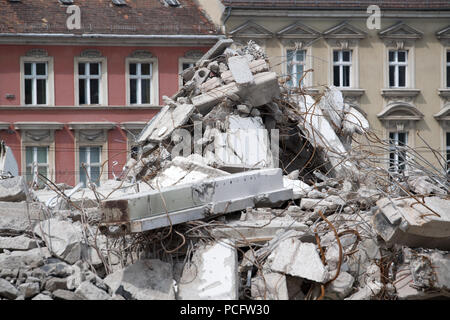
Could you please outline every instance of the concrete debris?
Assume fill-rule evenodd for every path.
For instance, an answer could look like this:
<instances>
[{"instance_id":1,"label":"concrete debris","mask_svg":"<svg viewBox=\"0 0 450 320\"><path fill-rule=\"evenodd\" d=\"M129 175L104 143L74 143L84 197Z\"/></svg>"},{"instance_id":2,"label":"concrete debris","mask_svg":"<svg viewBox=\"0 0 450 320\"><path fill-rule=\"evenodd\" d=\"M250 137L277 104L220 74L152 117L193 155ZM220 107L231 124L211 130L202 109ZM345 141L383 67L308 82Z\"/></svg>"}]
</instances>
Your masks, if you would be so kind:
<instances>
[{"instance_id":1,"label":"concrete debris","mask_svg":"<svg viewBox=\"0 0 450 320\"><path fill-rule=\"evenodd\" d=\"M290 274L290 275L310 280L321 283L325 282L328 276L328 272L321 260L316 245L309 243L303 243L297 239L291 238L292 239L287 239L281 242L268 258L268 263L273 271ZM308 260L308 264L304 262Z\"/></svg>"},{"instance_id":2,"label":"concrete debris","mask_svg":"<svg viewBox=\"0 0 450 320\"><path fill-rule=\"evenodd\" d=\"M178 285L178 299L183 300L236 300L238 297L238 282L237 273L238 265L236 249L230 243L224 242L218 242L217 244L197 249L191 261L186 264L183 270L182 276Z\"/></svg>"},{"instance_id":3,"label":"concrete debris","mask_svg":"<svg viewBox=\"0 0 450 320\"><path fill-rule=\"evenodd\" d=\"M384 198L376 202L380 210L374 215L373 222L376 232L387 242L401 244L413 247L439 248L445 250L450 250L450 200L443 199L436 197L425 197L420 202L412 198L402 198L392 199Z\"/></svg>"},{"instance_id":4,"label":"concrete debris","mask_svg":"<svg viewBox=\"0 0 450 320\"><path fill-rule=\"evenodd\" d=\"M113 293L121 295L128 300L175 300L174 284L171 265L155 259L141 260L121 270L119 270L107 276L104 280Z\"/></svg>"},{"instance_id":5,"label":"concrete debris","mask_svg":"<svg viewBox=\"0 0 450 320\"><path fill-rule=\"evenodd\" d=\"M0 201L11 202L18 202L26 200L26 189L25 178L22 176L13 177L4 179L0 179Z\"/></svg>"},{"instance_id":6,"label":"concrete debris","mask_svg":"<svg viewBox=\"0 0 450 320\"><path fill-rule=\"evenodd\" d=\"M5 178L15 177L19 175L19 172L17 162L10 147L6 146L5 142L2 139L0 142L0 177Z\"/></svg>"},{"instance_id":7,"label":"concrete debris","mask_svg":"<svg viewBox=\"0 0 450 320\"><path fill-rule=\"evenodd\" d=\"M82 298L82 299L89 300L109 300L112 298L106 292L100 289L88 281L84 281L86 282L81 283L79 287L75 290L75 294Z\"/></svg>"},{"instance_id":8,"label":"concrete debris","mask_svg":"<svg viewBox=\"0 0 450 320\"><path fill-rule=\"evenodd\" d=\"M264 50L253 41L244 46L232 46L234 40L222 39L191 67L182 72L183 86L171 97L164 96L162 109L145 126L131 146L135 150L118 175L97 185L33 184L30 189L18 172L10 149L0 142L0 299L23 300L311 300L427 299L450 297L450 252L450 210L448 174L439 168L429 168L419 164L412 148L405 148L408 155L404 170L394 170L373 154L397 152L392 145L377 138L362 110L345 102L342 92L336 87L320 87L318 94L309 94L305 87L289 87L289 77L277 76ZM368 144L376 140L377 153Z\"/></svg>"},{"instance_id":9,"label":"concrete debris","mask_svg":"<svg viewBox=\"0 0 450 320\"><path fill-rule=\"evenodd\" d=\"M79 260L81 256L81 248L82 232L80 227L67 221L59 220L53 218L41 222L35 227L34 232L43 239L50 251L58 257L67 262L72 264Z\"/></svg>"},{"instance_id":10,"label":"concrete debris","mask_svg":"<svg viewBox=\"0 0 450 320\"><path fill-rule=\"evenodd\" d=\"M267 272L262 275L259 275L253 278L251 282L251 295L253 299L258 300L289 300L289 298L285 275L278 273L271 273Z\"/></svg>"},{"instance_id":11,"label":"concrete debris","mask_svg":"<svg viewBox=\"0 0 450 320\"><path fill-rule=\"evenodd\" d=\"M22 235L14 237L0 237L0 251L5 250L27 250L32 249L37 247L37 244L35 240L31 239L26 236Z\"/></svg>"},{"instance_id":12,"label":"concrete debris","mask_svg":"<svg viewBox=\"0 0 450 320\"><path fill-rule=\"evenodd\" d=\"M20 294L18 290L10 283L7 281L3 279L0 279L0 297L3 297L9 299L15 299Z\"/></svg>"}]
</instances>

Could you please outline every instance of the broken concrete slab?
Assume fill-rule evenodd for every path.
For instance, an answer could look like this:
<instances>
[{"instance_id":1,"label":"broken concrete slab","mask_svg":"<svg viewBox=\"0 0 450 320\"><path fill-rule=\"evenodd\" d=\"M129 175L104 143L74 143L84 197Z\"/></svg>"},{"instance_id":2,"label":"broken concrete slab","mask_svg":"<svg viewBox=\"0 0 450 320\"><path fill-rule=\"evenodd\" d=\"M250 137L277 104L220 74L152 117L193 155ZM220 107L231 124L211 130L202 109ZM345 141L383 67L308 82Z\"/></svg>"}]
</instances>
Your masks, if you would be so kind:
<instances>
[{"instance_id":1,"label":"broken concrete slab","mask_svg":"<svg viewBox=\"0 0 450 320\"><path fill-rule=\"evenodd\" d=\"M321 260L316 245L311 243L303 243L299 240L294 238L290 238L282 241L274 250L267 259L267 263L273 271L290 274L290 275L310 280L321 283L325 282L328 276L328 272Z\"/></svg>"},{"instance_id":2,"label":"broken concrete slab","mask_svg":"<svg viewBox=\"0 0 450 320\"><path fill-rule=\"evenodd\" d=\"M448 210L450 204L450 200L443 199L436 197L424 197L425 206L419 203L414 198L401 198L390 200L386 198L381 199L376 203L379 208L372 220L373 225L377 233L387 242L401 244L413 247L438 248L444 250L450 250L450 210ZM440 214L439 218L435 213Z\"/></svg>"},{"instance_id":3,"label":"broken concrete slab","mask_svg":"<svg viewBox=\"0 0 450 320\"><path fill-rule=\"evenodd\" d=\"M263 170L252 171L229 175L205 180L200 183L171 187L156 191L106 200L101 203L103 218L100 230L107 233L111 223L122 225L124 229L133 232L138 232L198 219L217 214L234 212L255 206L276 206L281 204L292 197L292 190L283 188L281 169L261 169Z\"/></svg>"},{"instance_id":4,"label":"broken concrete slab","mask_svg":"<svg viewBox=\"0 0 450 320\"><path fill-rule=\"evenodd\" d=\"M40 287L39 283L33 282L35 283L26 283L19 285L18 289L21 294L25 297L25 299L31 298L37 295L40 291Z\"/></svg>"},{"instance_id":5,"label":"broken concrete slab","mask_svg":"<svg viewBox=\"0 0 450 320\"><path fill-rule=\"evenodd\" d=\"M5 235L18 235L26 232L31 230L30 223L27 213L27 202L17 202L13 203L9 202L0 202L0 234Z\"/></svg>"},{"instance_id":6,"label":"broken concrete slab","mask_svg":"<svg viewBox=\"0 0 450 320\"><path fill-rule=\"evenodd\" d=\"M234 56L229 58L228 59L228 66L232 74L234 79L238 85L245 85L251 83L254 79L252 72L250 69L248 59L244 56Z\"/></svg>"},{"instance_id":7,"label":"broken concrete slab","mask_svg":"<svg viewBox=\"0 0 450 320\"><path fill-rule=\"evenodd\" d=\"M142 131L137 140L138 143L143 144L146 142L150 142L159 143L170 137L175 129L185 124L195 109L194 105L186 104L179 104L175 108L168 106L164 106L157 115L152 118L147 125Z\"/></svg>"},{"instance_id":8,"label":"broken concrete slab","mask_svg":"<svg viewBox=\"0 0 450 320\"><path fill-rule=\"evenodd\" d=\"M5 176L18 176L19 172L17 162L12 151L10 147L6 145L4 141L0 141L0 175Z\"/></svg>"},{"instance_id":9,"label":"broken concrete slab","mask_svg":"<svg viewBox=\"0 0 450 320\"><path fill-rule=\"evenodd\" d=\"M267 272L252 278L251 284L251 293L252 299L257 300L289 300L289 298L285 275L278 273Z\"/></svg>"},{"instance_id":10,"label":"broken concrete slab","mask_svg":"<svg viewBox=\"0 0 450 320\"><path fill-rule=\"evenodd\" d=\"M295 179L291 179L285 176L283 178L283 184L285 188L289 188L293 189L293 199L299 199L307 195L307 194L311 189L312 187L303 182L303 181Z\"/></svg>"},{"instance_id":11,"label":"broken concrete slab","mask_svg":"<svg viewBox=\"0 0 450 320\"><path fill-rule=\"evenodd\" d=\"M142 300L175 300L174 284L171 265L156 259L148 259L146 260L140 260L131 265L121 270L115 272L107 276L104 281L112 291L114 293L122 295L127 299Z\"/></svg>"},{"instance_id":12,"label":"broken concrete slab","mask_svg":"<svg viewBox=\"0 0 450 320\"><path fill-rule=\"evenodd\" d=\"M223 83L221 79L217 77L213 77L215 78L212 78L203 83L200 87L201 92L204 93L209 91L222 85Z\"/></svg>"},{"instance_id":13,"label":"broken concrete slab","mask_svg":"<svg viewBox=\"0 0 450 320\"><path fill-rule=\"evenodd\" d=\"M185 265L182 276L178 285L178 291L177 298L180 300L238 300L238 286L239 288L237 252L230 242L219 242L210 246L202 247L196 250L190 263Z\"/></svg>"},{"instance_id":14,"label":"broken concrete slab","mask_svg":"<svg viewBox=\"0 0 450 320\"><path fill-rule=\"evenodd\" d=\"M224 133L216 133L214 139L214 152L206 152L205 157L209 164L230 172L241 171L247 169L266 168L270 168L274 167L274 162L273 155L270 148L270 141L268 132L265 128L261 118L259 117L253 117L243 118L239 116L228 116L225 124L227 131Z\"/></svg>"},{"instance_id":15,"label":"broken concrete slab","mask_svg":"<svg viewBox=\"0 0 450 320\"><path fill-rule=\"evenodd\" d=\"M67 300L71 301L78 300L85 300L85 298L81 297L77 294L74 292L68 290L64 290L58 289L52 293L54 300Z\"/></svg>"},{"instance_id":16,"label":"broken concrete slab","mask_svg":"<svg viewBox=\"0 0 450 320\"><path fill-rule=\"evenodd\" d=\"M370 128L370 124L364 115L362 115L359 111L352 107L350 107L349 111L345 113L342 124L342 130L344 134L350 136L354 134L354 133L361 134L365 133Z\"/></svg>"},{"instance_id":17,"label":"broken concrete slab","mask_svg":"<svg viewBox=\"0 0 450 320\"><path fill-rule=\"evenodd\" d=\"M53 292L59 289L63 290L67 290L67 282L68 282L66 278L60 278L52 277L48 279L47 279L45 283L45 290L47 290L51 292Z\"/></svg>"},{"instance_id":18,"label":"broken concrete slab","mask_svg":"<svg viewBox=\"0 0 450 320\"><path fill-rule=\"evenodd\" d=\"M30 300L53 300L49 295L43 294L39 294L37 295Z\"/></svg>"},{"instance_id":19,"label":"broken concrete slab","mask_svg":"<svg viewBox=\"0 0 450 320\"><path fill-rule=\"evenodd\" d=\"M18 202L26 200L26 184L24 176L18 176L16 177L8 178L4 179L0 179L0 201L9 202Z\"/></svg>"},{"instance_id":20,"label":"broken concrete slab","mask_svg":"<svg viewBox=\"0 0 450 320\"><path fill-rule=\"evenodd\" d=\"M192 102L199 111L204 115L210 111L212 107L216 105L225 98L235 95L239 96L246 102L256 107L261 106L272 101L273 98L278 96L280 92L278 84L277 76L275 72L264 72L254 75L254 82L245 87L239 86L234 82L214 89L206 93L193 97Z\"/></svg>"},{"instance_id":21,"label":"broken concrete slab","mask_svg":"<svg viewBox=\"0 0 450 320\"><path fill-rule=\"evenodd\" d=\"M0 254L0 269L11 269L22 268L26 269L31 266L35 266L44 263L44 259L49 258L51 255L47 248L37 248L26 251L13 251L7 255L6 253Z\"/></svg>"},{"instance_id":22,"label":"broken concrete slab","mask_svg":"<svg viewBox=\"0 0 450 320\"><path fill-rule=\"evenodd\" d=\"M445 196L447 195L447 191L441 188L433 182L430 177L426 176L421 176L419 177L413 177L408 179L408 184L412 191L413 191L417 194L424 195L431 195L433 194Z\"/></svg>"},{"instance_id":23,"label":"broken concrete slab","mask_svg":"<svg viewBox=\"0 0 450 320\"><path fill-rule=\"evenodd\" d=\"M222 54L225 50L226 49L232 45L234 41L231 39L221 39L212 47L196 62L196 66L200 66L205 60L210 60Z\"/></svg>"},{"instance_id":24,"label":"broken concrete slab","mask_svg":"<svg viewBox=\"0 0 450 320\"><path fill-rule=\"evenodd\" d=\"M68 221L60 220L53 218L41 222L34 228L34 232L42 239L43 239L50 251L58 257L67 262L72 264L79 260L81 256L81 249L82 233L81 226L72 223Z\"/></svg>"},{"instance_id":25,"label":"broken concrete slab","mask_svg":"<svg viewBox=\"0 0 450 320\"><path fill-rule=\"evenodd\" d=\"M20 292L9 282L5 280L0 278L0 297L1 297L9 299L15 299L19 296Z\"/></svg>"},{"instance_id":26,"label":"broken concrete slab","mask_svg":"<svg viewBox=\"0 0 450 320\"><path fill-rule=\"evenodd\" d=\"M324 94L320 101L319 105L323 112L331 121L337 128L341 128L342 121L344 117L344 101L343 96L340 90L339 90L334 86L330 86L329 90L325 90Z\"/></svg>"},{"instance_id":27,"label":"broken concrete slab","mask_svg":"<svg viewBox=\"0 0 450 320\"><path fill-rule=\"evenodd\" d=\"M325 117L321 109L311 96L307 95L306 96L292 95L291 98L298 107L303 119L304 120L299 122L299 127L306 136L308 140L312 145L321 149L329 160L331 164L331 168L336 175L346 177L349 175L357 175L359 171L356 168L352 162L345 160L347 155L347 151L332 127Z\"/></svg>"},{"instance_id":28,"label":"broken concrete slab","mask_svg":"<svg viewBox=\"0 0 450 320\"><path fill-rule=\"evenodd\" d=\"M346 272L340 272L337 278L328 285L326 289L325 297L332 299L343 299L350 294L353 288L354 279L352 275Z\"/></svg>"},{"instance_id":29,"label":"broken concrete slab","mask_svg":"<svg viewBox=\"0 0 450 320\"><path fill-rule=\"evenodd\" d=\"M24 235L19 235L21 236L11 237L0 237L0 250L4 249L11 250L27 250L32 249L37 247L36 241Z\"/></svg>"},{"instance_id":30,"label":"broken concrete slab","mask_svg":"<svg viewBox=\"0 0 450 320\"><path fill-rule=\"evenodd\" d=\"M309 230L308 226L295 220L291 216L279 217L272 217L249 221L232 221L227 223L226 227L216 227L211 231L213 236L219 238L226 238L233 239L236 243L237 247L241 245L246 246L250 242L264 242L273 239L280 230L294 230L300 232L305 233Z\"/></svg>"},{"instance_id":31,"label":"broken concrete slab","mask_svg":"<svg viewBox=\"0 0 450 320\"><path fill-rule=\"evenodd\" d=\"M189 157L190 158L180 157L176 157L170 162L168 166L164 167L150 183L153 188L163 188L178 185L189 184L201 181L208 178L212 178L229 175L229 173L206 165Z\"/></svg>"},{"instance_id":32,"label":"broken concrete slab","mask_svg":"<svg viewBox=\"0 0 450 320\"><path fill-rule=\"evenodd\" d=\"M82 299L89 300L111 300L111 296L106 293L106 292L95 286L95 285L88 281L85 281L75 290L75 294L82 298Z\"/></svg>"}]
</instances>

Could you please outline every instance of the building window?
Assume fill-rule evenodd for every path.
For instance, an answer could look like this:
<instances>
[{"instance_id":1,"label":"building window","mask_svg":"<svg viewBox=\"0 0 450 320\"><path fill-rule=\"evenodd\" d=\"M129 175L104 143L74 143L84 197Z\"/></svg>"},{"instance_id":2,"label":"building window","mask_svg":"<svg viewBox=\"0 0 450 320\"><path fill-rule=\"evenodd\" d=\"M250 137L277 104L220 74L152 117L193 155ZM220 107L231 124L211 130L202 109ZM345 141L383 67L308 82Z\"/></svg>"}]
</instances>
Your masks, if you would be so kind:
<instances>
[{"instance_id":1,"label":"building window","mask_svg":"<svg viewBox=\"0 0 450 320\"><path fill-rule=\"evenodd\" d=\"M404 50L389 50L389 86L393 88L406 87L407 85L407 69L408 61L407 63L408 55L408 51Z\"/></svg>"},{"instance_id":2,"label":"building window","mask_svg":"<svg viewBox=\"0 0 450 320\"><path fill-rule=\"evenodd\" d=\"M152 63L129 63L129 77L130 99L130 104L150 104L151 100L151 91L152 69Z\"/></svg>"},{"instance_id":3,"label":"building window","mask_svg":"<svg viewBox=\"0 0 450 320\"><path fill-rule=\"evenodd\" d=\"M49 167L48 158L48 146L29 146L25 148L26 156L26 179L29 183L35 181L40 187L44 184L42 180L36 176L36 172L48 178L48 171Z\"/></svg>"},{"instance_id":4,"label":"building window","mask_svg":"<svg viewBox=\"0 0 450 320\"><path fill-rule=\"evenodd\" d=\"M450 132L446 132L446 156L447 170L447 174L450 174Z\"/></svg>"},{"instance_id":5,"label":"building window","mask_svg":"<svg viewBox=\"0 0 450 320\"><path fill-rule=\"evenodd\" d=\"M402 173L406 168L406 161L407 159L406 148L408 141L408 136L407 132L389 132L389 150L390 148L389 157L389 172Z\"/></svg>"},{"instance_id":6,"label":"building window","mask_svg":"<svg viewBox=\"0 0 450 320\"><path fill-rule=\"evenodd\" d=\"M47 62L24 62L24 77L25 99L25 104L30 105L43 105L47 104L47 91L48 71Z\"/></svg>"},{"instance_id":7,"label":"building window","mask_svg":"<svg viewBox=\"0 0 450 320\"><path fill-rule=\"evenodd\" d=\"M91 146L87 147L79 147L79 160L80 180L86 188L88 182L90 177L90 181L98 186L100 185L101 161L101 147L99 146L96 147ZM84 163L84 168L82 167Z\"/></svg>"},{"instance_id":8,"label":"building window","mask_svg":"<svg viewBox=\"0 0 450 320\"><path fill-rule=\"evenodd\" d=\"M352 58L352 54L351 50L333 50L333 85L339 87L351 87L351 76Z\"/></svg>"},{"instance_id":9,"label":"building window","mask_svg":"<svg viewBox=\"0 0 450 320\"><path fill-rule=\"evenodd\" d=\"M179 61L179 88L183 87L185 84L187 82L183 79L182 75L183 71L190 68L195 66L196 60L189 58L180 58Z\"/></svg>"},{"instance_id":10,"label":"building window","mask_svg":"<svg viewBox=\"0 0 450 320\"><path fill-rule=\"evenodd\" d=\"M446 85L449 89L450 88L450 50L446 52Z\"/></svg>"},{"instance_id":11,"label":"building window","mask_svg":"<svg viewBox=\"0 0 450 320\"><path fill-rule=\"evenodd\" d=\"M306 50L287 50L287 73L290 77L290 79L287 83L288 86L293 87L298 87L299 85L305 70L306 60ZM303 80L301 84L303 86Z\"/></svg>"},{"instance_id":12,"label":"building window","mask_svg":"<svg viewBox=\"0 0 450 320\"><path fill-rule=\"evenodd\" d=\"M79 105L92 105L101 103L100 99L101 95L101 76L102 78L101 66L102 66L100 62L82 62L78 64L78 89Z\"/></svg>"}]
</instances>

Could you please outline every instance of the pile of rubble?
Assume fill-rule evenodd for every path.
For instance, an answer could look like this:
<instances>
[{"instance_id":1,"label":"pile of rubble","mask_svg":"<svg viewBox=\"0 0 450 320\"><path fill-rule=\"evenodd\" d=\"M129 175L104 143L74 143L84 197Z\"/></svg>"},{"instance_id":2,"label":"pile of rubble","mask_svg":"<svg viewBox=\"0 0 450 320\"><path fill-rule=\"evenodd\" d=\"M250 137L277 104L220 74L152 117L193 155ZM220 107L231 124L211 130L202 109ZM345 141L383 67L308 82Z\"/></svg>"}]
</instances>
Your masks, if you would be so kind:
<instances>
[{"instance_id":1,"label":"pile of rubble","mask_svg":"<svg viewBox=\"0 0 450 320\"><path fill-rule=\"evenodd\" d=\"M21 177L0 179L0 297L7 299L181 299L309 300L318 299L424 299L450 296L450 218L449 181L445 174L420 168L401 173L392 172L368 155L358 140L369 139L373 134L366 119L359 111L345 103L340 91L332 87L313 97L300 88L291 88L270 69L269 62L262 49L251 41L246 47L232 49L232 39L220 41L192 67L183 72L184 86L172 97L164 97L166 104L142 131L136 142L140 150L125 166L120 179L84 188L80 186L66 190L49 182L45 190L29 190Z\"/></svg>"}]
</instances>

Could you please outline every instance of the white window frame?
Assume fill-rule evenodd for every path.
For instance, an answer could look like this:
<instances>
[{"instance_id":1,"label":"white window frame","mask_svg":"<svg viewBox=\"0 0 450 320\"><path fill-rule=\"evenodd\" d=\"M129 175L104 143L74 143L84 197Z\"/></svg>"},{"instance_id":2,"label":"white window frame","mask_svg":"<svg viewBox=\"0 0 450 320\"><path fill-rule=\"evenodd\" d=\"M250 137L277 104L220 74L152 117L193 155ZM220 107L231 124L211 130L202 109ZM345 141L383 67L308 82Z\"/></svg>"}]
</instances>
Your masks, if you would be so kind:
<instances>
[{"instance_id":1,"label":"white window frame","mask_svg":"<svg viewBox=\"0 0 450 320\"><path fill-rule=\"evenodd\" d=\"M150 80L149 102L152 101L152 92L151 87L153 72L153 64L151 63L147 63L149 64L150 68L150 74L148 75L142 75L142 64L144 64L148 62L131 62L128 64L132 64L132 63L136 64L136 75L133 75L129 74L129 81L134 80L132 79L137 80L136 83L136 103L131 104L131 100L129 105L142 105L142 92L141 88L142 86L142 80ZM131 85L130 87L130 101L131 99Z\"/></svg>"},{"instance_id":2,"label":"white window frame","mask_svg":"<svg viewBox=\"0 0 450 320\"><path fill-rule=\"evenodd\" d=\"M78 153L80 153L80 149L82 148L86 148L86 159L85 166L87 173L89 176L90 179L91 177L91 167L98 167L99 169L99 182L98 180L99 185L101 185L102 179L102 145L86 145L82 145L78 147ZM90 159L91 157L91 148L99 148L99 162L97 163L91 163ZM80 158L79 157L78 166L80 171L78 177L78 179L81 183L81 170L85 170L81 168ZM84 187L88 187L87 185Z\"/></svg>"},{"instance_id":3,"label":"white window frame","mask_svg":"<svg viewBox=\"0 0 450 320\"><path fill-rule=\"evenodd\" d=\"M159 89L158 85L159 81L158 62L157 58L135 58L129 57L125 59L126 68L125 72L126 90L126 102L127 106L150 106L159 105ZM132 78L130 74L130 63L150 63L151 67L150 97L150 103L146 104L131 104L130 101L131 96L130 91L131 90L130 85L130 79Z\"/></svg>"},{"instance_id":4,"label":"white window frame","mask_svg":"<svg viewBox=\"0 0 450 320\"><path fill-rule=\"evenodd\" d=\"M40 146L32 145L28 145L24 147L25 157L25 176L27 175L26 170L29 166L31 170L31 174L33 175L33 163L36 163L38 168L41 167L46 167L47 169L47 177L49 180L51 175L50 170L50 146L46 145ZM46 164L39 164L37 161L37 148L46 148L47 156L47 160ZM27 163L26 162L26 149L28 148L32 148L33 162L29 164ZM40 181L39 177L38 179L38 183Z\"/></svg>"},{"instance_id":5,"label":"white window frame","mask_svg":"<svg viewBox=\"0 0 450 320\"><path fill-rule=\"evenodd\" d=\"M400 164L399 159L399 150L396 150L399 144L399 133L404 133L405 135L405 140L404 145L407 146L409 145L409 131L389 131L388 134L389 147L388 164L388 168L390 172L399 173L398 169ZM393 140L395 144L395 147L391 147L391 140L390 135L394 133L394 138ZM407 169L407 162L408 156L409 155L405 154L406 159L404 159L405 161L405 167L403 170L404 173ZM394 153L394 163L392 166L391 161L391 156L390 158L391 153ZM391 168L395 168L392 171ZM407 152L406 150L405 153Z\"/></svg>"},{"instance_id":6,"label":"white window frame","mask_svg":"<svg viewBox=\"0 0 450 320\"><path fill-rule=\"evenodd\" d=\"M53 57L27 57L23 56L25 57L20 57L20 90L21 96L20 101L21 105L26 106L54 106L54 76ZM36 104L36 92L37 87L36 85L37 81L33 81L33 93L32 104L25 104L25 79L29 79L34 76L25 76L25 63L33 63L33 70L35 70L35 63L46 63L46 71L47 75L45 76L46 82L46 104ZM44 76L35 75L36 79L43 79Z\"/></svg>"},{"instance_id":7,"label":"white window frame","mask_svg":"<svg viewBox=\"0 0 450 320\"><path fill-rule=\"evenodd\" d=\"M83 107L88 106L108 106L108 97L107 64L107 58L105 57L94 58L84 57L74 57L74 86L75 90L74 94L75 100L75 106L79 106ZM100 75L99 90L99 103L94 105L88 104L84 104L80 105L79 98L79 68L78 63L100 63L100 71L101 77ZM82 78L86 78L83 75Z\"/></svg>"},{"instance_id":8,"label":"white window frame","mask_svg":"<svg viewBox=\"0 0 450 320\"><path fill-rule=\"evenodd\" d=\"M179 88L183 87L183 79L181 75L181 74L184 70L183 69L183 64L187 64L185 63L192 64L194 67L197 60L191 58L187 58L184 57L180 58L179 59L179 69L178 67L179 73L178 71L179 77Z\"/></svg>"},{"instance_id":9,"label":"white window frame","mask_svg":"<svg viewBox=\"0 0 450 320\"><path fill-rule=\"evenodd\" d=\"M445 68L444 73L445 74L444 81L444 86L442 87L449 88L450 90L450 82L447 82L448 75L450 72L450 59L447 58L450 53L450 48L445 48L444 55Z\"/></svg>"},{"instance_id":10,"label":"white window frame","mask_svg":"<svg viewBox=\"0 0 450 320\"><path fill-rule=\"evenodd\" d=\"M387 72L388 88L408 88L409 86L409 50L405 49L400 50L390 49L388 51L388 68ZM399 86L399 67L401 66L405 66L405 86ZM391 65L395 67L394 78L394 84L392 87L390 84L390 69ZM398 59L398 54L400 51L405 53L405 62L399 62ZM394 54L395 61L391 62L389 59L389 54L390 52L394 52L395 56Z\"/></svg>"},{"instance_id":11,"label":"white window frame","mask_svg":"<svg viewBox=\"0 0 450 320\"><path fill-rule=\"evenodd\" d=\"M98 86L99 94L99 100L96 104L101 104L101 94L102 84L101 82L102 76L101 72L102 68L102 64L99 62L79 62L79 64L84 64L85 66L85 74L83 75L78 74L78 80L85 80L85 95L86 103L82 105L93 105L93 103L91 103L91 93L90 87L91 81L89 80L95 80L95 79L99 80L99 88ZM98 74L91 75L90 72L90 68L91 64L98 64L99 72ZM79 90L78 93L79 95Z\"/></svg>"},{"instance_id":12,"label":"white window frame","mask_svg":"<svg viewBox=\"0 0 450 320\"><path fill-rule=\"evenodd\" d=\"M449 135L450 135L450 131L446 130L448 131L444 131L445 147L445 154L444 156L446 160L446 170L447 174L450 174L450 139L448 139Z\"/></svg>"},{"instance_id":13,"label":"white window frame","mask_svg":"<svg viewBox=\"0 0 450 320\"><path fill-rule=\"evenodd\" d=\"M353 50L349 49L333 49L332 52L332 62L333 66L332 71L332 83L334 86L334 67L337 66L339 67L339 88L352 88L353 86ZM343 83L343 72L344 66L349 66L349 85L347 86L342 85ZM343 53L344 51L348 51L350 55L350 61L343 61ZM338 52L338 60L336 63L334 60L334 52Z\"/></svg>"},{"instance_id":14,"label":"white window frame","mask_svg":"<svg viewBox=\"0 0 450 320\"><path fill-rule=\"evenodd\" d=\"M303 73L310 68L308 68L308 51L306 48L300 49L290 48L286 48L285 50L286 58L286 62L285 71L287 76L291 76L291 80L293 84L292 88L298 88L299 80L301 79L302 75L298 74L297 70L296 70L298 65L302 65L303 67ZM303 61L297 61L297 56L296 51L303 51L304 53L304 57ZM295 80L294 77L290 74L289 73L289 65L292 64L293 69L292 71L295 76ZM308 84L306 80L307 76L306 75L303 79L302 86L307 86ZM293 51L292 58L294 59L290 60L289 59L289 51Z\"/></svg>"}]
</instances>

